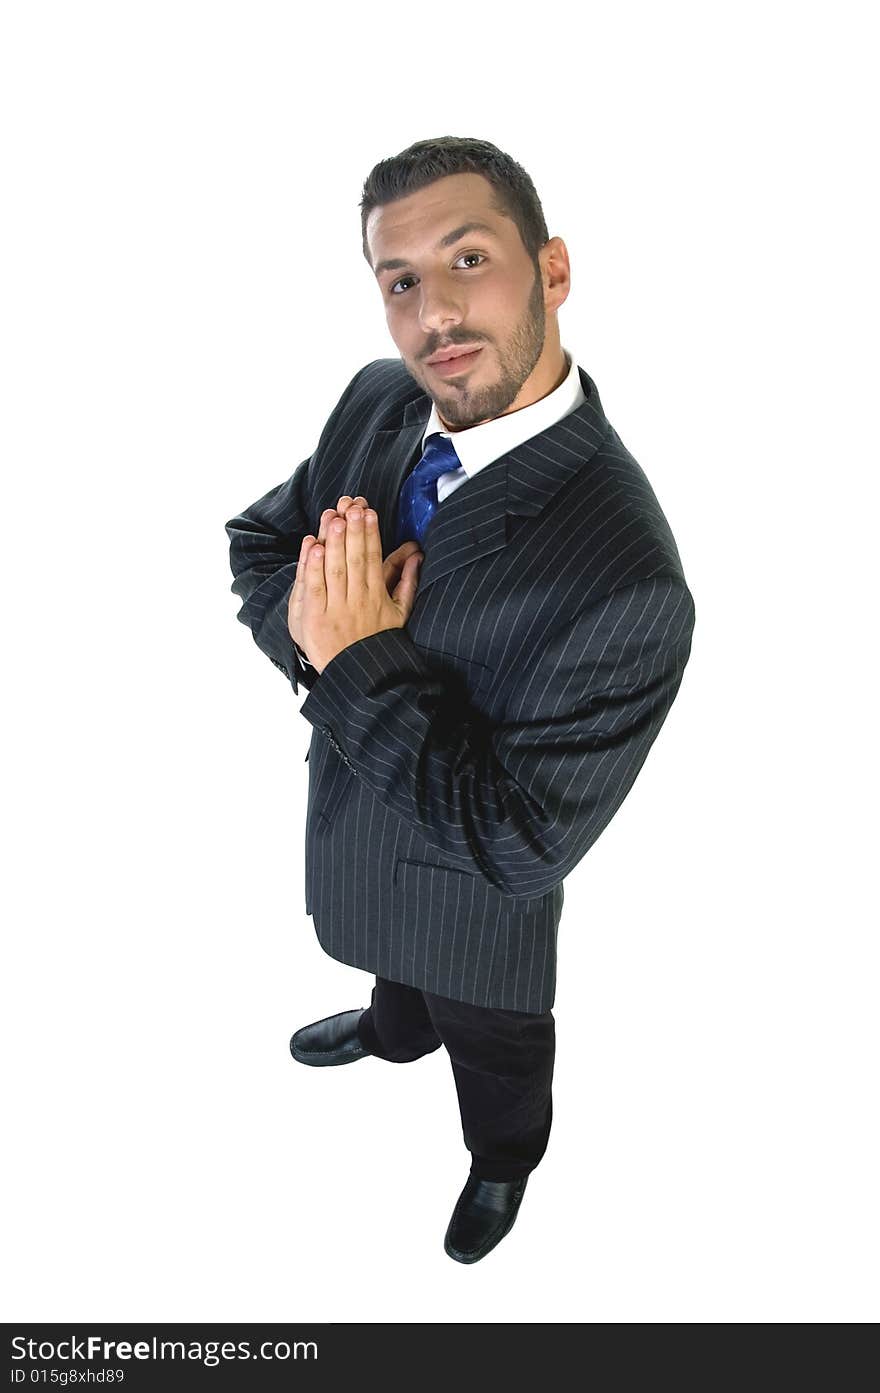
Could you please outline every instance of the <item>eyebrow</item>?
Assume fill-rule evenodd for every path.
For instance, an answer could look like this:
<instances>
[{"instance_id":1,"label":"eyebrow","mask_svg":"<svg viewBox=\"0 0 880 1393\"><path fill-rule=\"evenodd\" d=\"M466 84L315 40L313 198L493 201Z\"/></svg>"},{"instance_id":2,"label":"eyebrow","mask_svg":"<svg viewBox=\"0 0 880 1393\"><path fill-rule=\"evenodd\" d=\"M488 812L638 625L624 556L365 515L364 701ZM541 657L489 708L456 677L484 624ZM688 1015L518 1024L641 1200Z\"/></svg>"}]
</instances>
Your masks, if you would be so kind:
<instances>
[{"instance_id":1,"label":"eyebrow","mask_svg":"<svg viewBox=\"0 0 880 1393\"><path fill-rule=\"evenodd\" d=\"M489 225L480 221L469 221L445 234L435 246L435 251L447 248L472 232L480 232L497 239L498 233ZM385 271L391 270L404 269L411 265L408 261L400 259L386 259L379 262L374 269L374 273L377 277Z\"/></svg>"}]
</instances>

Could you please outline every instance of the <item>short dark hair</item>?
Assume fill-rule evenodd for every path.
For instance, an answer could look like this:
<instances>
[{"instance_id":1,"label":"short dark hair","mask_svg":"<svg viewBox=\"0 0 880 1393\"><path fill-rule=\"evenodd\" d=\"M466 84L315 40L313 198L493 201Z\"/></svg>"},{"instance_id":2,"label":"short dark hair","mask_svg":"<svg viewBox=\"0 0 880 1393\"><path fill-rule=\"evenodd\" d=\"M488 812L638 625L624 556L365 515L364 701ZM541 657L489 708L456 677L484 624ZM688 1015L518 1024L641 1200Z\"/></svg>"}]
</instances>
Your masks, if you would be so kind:
<instances>
[{"instance_id":1,"label":"short dark hair","mask_svg":"<svg viewBox=\"0 0 880 1393\"><path fill-rule=\"evenodd\" d=\"M517 226L523 243L537 270L539 249L550 239L541 203L531 178L519 163L488 141L463 137L446 136L415 142L400 153L382 160L374 166L364 184L361 205L363 255L372 266L366 234L367 219L374 208L411 194L448 175L471 172L483 175L493 187L494 193L490 206L497 212L511 219Z\"/></svg>"}]
</instances>

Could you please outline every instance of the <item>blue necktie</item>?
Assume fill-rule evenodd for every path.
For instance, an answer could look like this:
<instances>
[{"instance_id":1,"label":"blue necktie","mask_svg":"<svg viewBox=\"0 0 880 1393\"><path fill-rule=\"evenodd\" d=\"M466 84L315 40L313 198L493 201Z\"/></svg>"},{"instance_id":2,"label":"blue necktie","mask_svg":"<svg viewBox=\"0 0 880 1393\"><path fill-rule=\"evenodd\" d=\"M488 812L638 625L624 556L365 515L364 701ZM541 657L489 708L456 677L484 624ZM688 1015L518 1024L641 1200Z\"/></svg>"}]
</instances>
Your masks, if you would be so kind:
<instances>
[{"instance_id":1,"label":"blue necktie","mask_svg":"<svg viewBox=\"0 0 880 1393\"><path fill-rule=\"evenodd\" d=\"M452 440L436 431L428 437L422 458L406 480L400 492L396 546L400 546L405 540L412 539L421 542L438 505L437 480L441 475L461 467Z\"/></svg>"}]
</instances>

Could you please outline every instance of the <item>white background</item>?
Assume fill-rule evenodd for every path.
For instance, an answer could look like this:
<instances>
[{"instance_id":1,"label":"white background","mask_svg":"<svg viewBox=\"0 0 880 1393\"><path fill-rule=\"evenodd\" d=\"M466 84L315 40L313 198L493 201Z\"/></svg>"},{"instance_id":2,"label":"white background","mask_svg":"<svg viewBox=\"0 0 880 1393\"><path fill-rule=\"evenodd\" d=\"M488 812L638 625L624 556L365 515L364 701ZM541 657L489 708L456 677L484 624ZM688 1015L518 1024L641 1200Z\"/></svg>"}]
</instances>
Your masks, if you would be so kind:
<instances>
[{"instance_id":1,"label":"white background","mask_svg":"<svg viewBox=\"0 0 880 1393\"><path fill-rule=\"evenodd\" d=\"M152 1L148 4L6 4L2 22L2 267L5 967L4 1320L647 1322L877 1320L877 918L869 914L876 866L876 224L870 224L876 56L867 42L868 5L650 5L367 9ZM287 1052L294 1028L368 1002L371 978L324 955L303 906L303 842L310 728L290 687L237 622L224 522L294 471L358 367L396 353L360 243L360 190L372 165L416 140L449 133L490 139L527 168L573 268L560 334L597 384L606 414L650 478L674 531L697 611L692 654L677 701L626 804L567 883L560 944L553 1134L509 1238L475 1267L451 1262L441 1244L468 1169L448 1055L442 1050L407 1068L368 1058L347 1069L305 1070Z\"/></svg>"}]
</instances>

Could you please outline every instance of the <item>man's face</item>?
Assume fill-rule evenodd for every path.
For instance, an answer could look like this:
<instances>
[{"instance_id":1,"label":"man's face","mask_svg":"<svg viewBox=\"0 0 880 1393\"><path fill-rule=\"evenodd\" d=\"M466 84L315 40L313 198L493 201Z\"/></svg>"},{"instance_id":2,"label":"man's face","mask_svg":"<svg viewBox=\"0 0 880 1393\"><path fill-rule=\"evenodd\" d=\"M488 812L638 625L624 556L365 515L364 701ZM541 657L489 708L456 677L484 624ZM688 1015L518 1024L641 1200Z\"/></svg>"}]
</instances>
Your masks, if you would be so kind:
<instances>
[{"instance_id":1,"label":"man's face","mask_svg":"<svg viewBox=\"0 0 880 1393\"><path fill-rule=\"evenodd\" d=\"M547 311L544 282L527 253L515 223L491 207L493 188L481 174L468 173L446 176L414 194L373 210L367 221L367 241L383 301L389 330L407 370L431 397L445 426L453 430L464 429L526 404L557 385L558 363L550 368L555 377L547 382L545 346ZM446 370L427 361L442 349L468 345L480 350ZM476 221L487 227L470 229L443 245L449 235ZM560 299L551 295L554 310Z\"/></svg>"}]
</instances>

